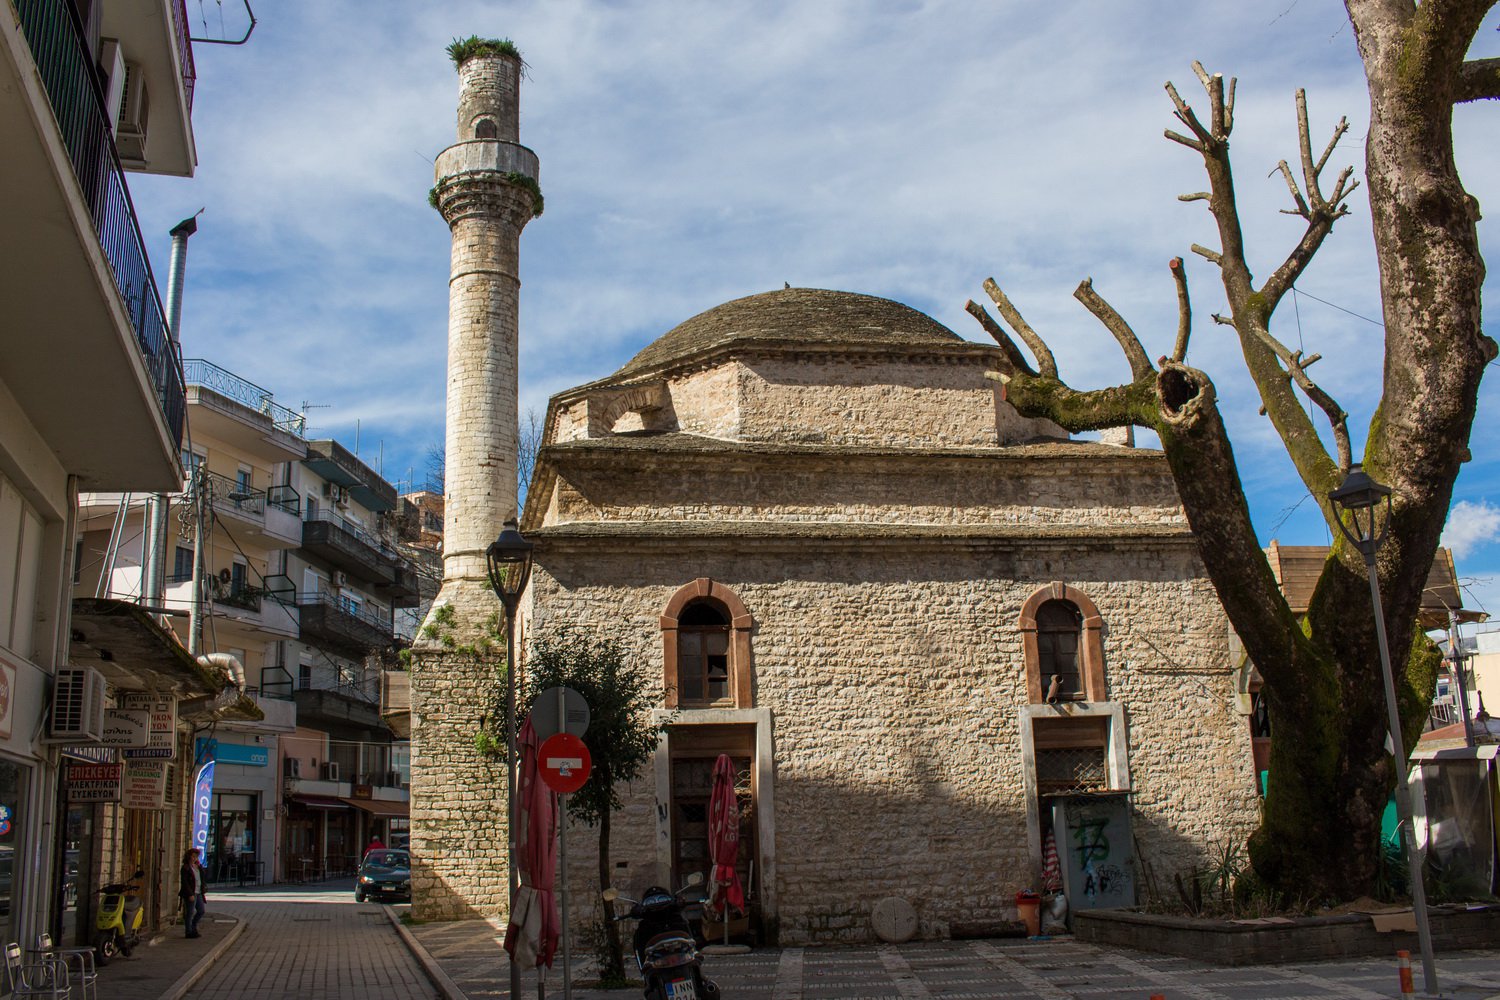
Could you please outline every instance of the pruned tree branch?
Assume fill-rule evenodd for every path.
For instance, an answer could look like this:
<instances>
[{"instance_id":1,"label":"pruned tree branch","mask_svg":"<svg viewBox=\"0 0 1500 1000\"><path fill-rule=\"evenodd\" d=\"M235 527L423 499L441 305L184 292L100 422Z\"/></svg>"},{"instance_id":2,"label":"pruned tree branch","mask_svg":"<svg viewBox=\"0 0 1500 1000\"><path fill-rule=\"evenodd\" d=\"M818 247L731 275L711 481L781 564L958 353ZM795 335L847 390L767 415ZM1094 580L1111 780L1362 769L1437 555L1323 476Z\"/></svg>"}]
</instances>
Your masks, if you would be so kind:
<instances>
[{"instance_id":1,"label":"pruned tree branch","mask_svg":"<svg viewBox=\"0 0 1500 1000\"><path fill-rule=\"evenodd\" d=\"M1465 62L1460 68L1455 86L1455 102L1460 103L1485 99L1500 99L1500 58L1489 58Z\"/></svg>"},{"instance_id":2,"label":"pruned tree branch","mask_svg":"<svg viewBox=\"0 0 1500 1000\"><path fill-rule=\"evenodd\" d=\"M966 304L965 309L978 320L984 328L998 344L1004 354L1009 366L1008 374L1022 374L1034 376L1036 372L1006 332L988 313L982 306L971 299Z\"/></svg>"},{"instance_id":3,"label":"pruned tree branch","mask_svg":"<svg viewBox=\"0 0 1500 1000\"><path fill-rule=\"evenodd\" d=\"M1260 288L1256 288L1244 250L1227 141L1233 118L1230 105L1235 86L1224 87L1222 75L1209 75L1196 63L1193 68L1208 95L1214 132L1197 143L1210 184L1208 203L1219 229L1222 249L1216 252L1195 244L1191 250L1218 266L1232 312L1228 320L1215 314L1215 321L1236 327L1248 368L1257 385L1264 407L1308 488L1320 496L1335 484L1336 472L1349 461L1346 416L1334 400L1306 374L1307 363L1270 335L1270 318L1281 299L1304 270L1339 217L1348 213L1345 200L1356 185L1350 168L1341 173L1325 199L1319 176L1347 128L1347 120L1341 120L1320 157L1313 156L1304 92L1296 92L1300 179L1286 161L1280 162L1272 173L1281 173L1295 207L1286 211L1306 220L1307 226L1299 242ZM1296 393L1305 393L1329 418L1338 455L1337 463L1331 458ZM1196 121L1185 101L1169 86L1178 120Z\"/></svg>"},{"instance_id":4,"label":"pruned tree branch","mask_svg":"<svg viewBox=\"0 0 1500 1000\"><path fill-rule=\"evenodd\" d=\"M1139 380L1154 374L1155 369L1150 362L1138 338L1125 319L1093 289L1091 278L1085 278L1075 290L1074 296L1088 308L1112 334L1120 345L1131 368L1132 380Z\"/></svg>"},{"instance_id":5,"label":"pruned tree branch","mask_svg":"<svg viewBox=\"0 0 1500 1000\"><path fill-rule=\"evenodd\" d=\"M1191 306L1188 289L1186 271L1183 260L1178 257L1172 259L1169 264L1177 291L1179 308L1179 322L1178 331L1170 361L1178 363L1183 362L1186 356L1191 328Z\"/></svg>"},{"instance_id":6,"label":"pruned tree branch","mask_svg":"<svg viewBox=\"0 0 1500 1000\"><path fill-rule=\"evenodd\" d=\"M1044 377L1057 378L1058 372L1055 359L1050 349L1043 340L1025 320L999 287L992 277L984 282L983 287L997 307L1005 321L1011 326L1031 350L1037 361L1037 373Z\"/></svg>"}]
</instances>

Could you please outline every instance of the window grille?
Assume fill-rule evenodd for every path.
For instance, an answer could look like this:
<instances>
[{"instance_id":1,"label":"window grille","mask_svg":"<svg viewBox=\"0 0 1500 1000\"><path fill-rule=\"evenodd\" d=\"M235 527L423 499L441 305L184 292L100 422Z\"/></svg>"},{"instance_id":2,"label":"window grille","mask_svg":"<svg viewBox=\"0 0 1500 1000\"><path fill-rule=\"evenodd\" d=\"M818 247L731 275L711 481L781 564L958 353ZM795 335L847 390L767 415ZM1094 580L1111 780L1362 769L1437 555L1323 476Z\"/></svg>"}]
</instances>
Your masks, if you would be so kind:
<instances>
[{"instance_id":1,"label":"window grille","mask_svg":"<svg viewBox=\"0 0 1500 1000\"><path fill-rule=\"evenodd\" d=\"M1109 788L1104 747L1089 747L1087 748L1038 749L1035 753L1038 792L1044 795L1056 795L1100 791Z\"/></svg>"}]
</instances>

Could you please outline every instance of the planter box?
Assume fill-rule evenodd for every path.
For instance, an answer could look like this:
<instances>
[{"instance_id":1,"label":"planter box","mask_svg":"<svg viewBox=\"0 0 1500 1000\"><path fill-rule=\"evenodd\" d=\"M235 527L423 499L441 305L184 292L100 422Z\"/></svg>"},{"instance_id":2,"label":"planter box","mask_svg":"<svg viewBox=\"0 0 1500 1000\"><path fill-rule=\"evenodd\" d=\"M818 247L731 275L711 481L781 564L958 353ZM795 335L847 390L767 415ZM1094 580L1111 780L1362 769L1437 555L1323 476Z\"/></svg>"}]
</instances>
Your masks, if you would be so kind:
<instances>
[{"instance_id":1,"label":"planter box","mask_svg":"<svg viewBox=\"0 0 1500 1000\"><path fill-rule=\"evenodd\" d=\"M1388 955L1405 948L1415 956L1419 950L1416 933L1399 930L1378 932L1369 914L1298 918L1286 923L1261 924L1149 914L1123 910L1088 910L1074 914L1074 930L1077 940L1176 955L1222 966L1234 966ZM1429 910L1434 950L1490 948L1500 935L1500 906L1469 909L1435 908Z\"/></svg>"}]
</instances>

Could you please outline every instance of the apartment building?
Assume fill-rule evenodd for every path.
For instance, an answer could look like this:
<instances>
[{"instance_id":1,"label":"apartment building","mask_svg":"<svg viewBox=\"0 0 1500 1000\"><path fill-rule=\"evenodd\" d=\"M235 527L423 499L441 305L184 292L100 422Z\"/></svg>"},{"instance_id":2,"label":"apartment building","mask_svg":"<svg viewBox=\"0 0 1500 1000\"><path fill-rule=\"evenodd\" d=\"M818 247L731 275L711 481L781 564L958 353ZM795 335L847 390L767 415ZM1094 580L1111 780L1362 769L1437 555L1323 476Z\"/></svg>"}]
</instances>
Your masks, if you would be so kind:
<instances>
[{"instance_id":1,"label":"apartment building","mask_svg":"<svg viewBox=\"0 0 1500 1000\"><path fill-rule=\"evenodd\" d=\"M148 915L155 921L168 909L161 866L180 847L186 831L187 732L195 720L254 714L222 670L195 662L167 630L133 604L91 598L74 604L71 571L80 491L166 491L177 488L186 401L180 364L127 183L128 170L190 176L197 161L191 116L195 73L184 0L12 0L0 22L0 219L0 298L6 313L0 328L0 898L0 941L30 942L37 932L72 933L87 922L87 880L146 868ZM102 741L105 713L144 698L153 754L129 764ZM141 809L118 811L127 793Z\"/></svg>"}]
</instances>

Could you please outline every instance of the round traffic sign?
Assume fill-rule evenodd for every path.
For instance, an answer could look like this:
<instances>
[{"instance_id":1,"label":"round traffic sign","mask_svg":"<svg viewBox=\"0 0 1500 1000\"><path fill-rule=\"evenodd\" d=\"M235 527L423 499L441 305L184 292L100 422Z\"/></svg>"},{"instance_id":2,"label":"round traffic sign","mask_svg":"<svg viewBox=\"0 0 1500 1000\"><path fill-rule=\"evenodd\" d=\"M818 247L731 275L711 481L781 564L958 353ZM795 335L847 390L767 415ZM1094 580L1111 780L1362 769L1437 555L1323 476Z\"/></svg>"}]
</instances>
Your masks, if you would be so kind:
<instances>
[{"instance_id":1,"label":"round traffic sign","mask_svg":"<svg viewBox=\"0 0 1500 1000\"><path fill-rule=\"evenodd\" d=\"M558 732L565 731L579 737L583 736L591 720L590 708L581 694L573 689L564 687L553 687L537 695L533 702L528 716L539 738L545 740Z\"/></svg>"},{"instance_id":2,"label":"round traffic sign","mask_svg":"<svg viewBox=\"0 0 1500 1000\"><path fill-rule=\"evenodd\" d=\"M588 780L592 764L588 749L581 739L563 731L548 738L538 748L538 772L543 782L554 791L560 794L569 794L578 790Z\"/></svg>"}]
</instances>

